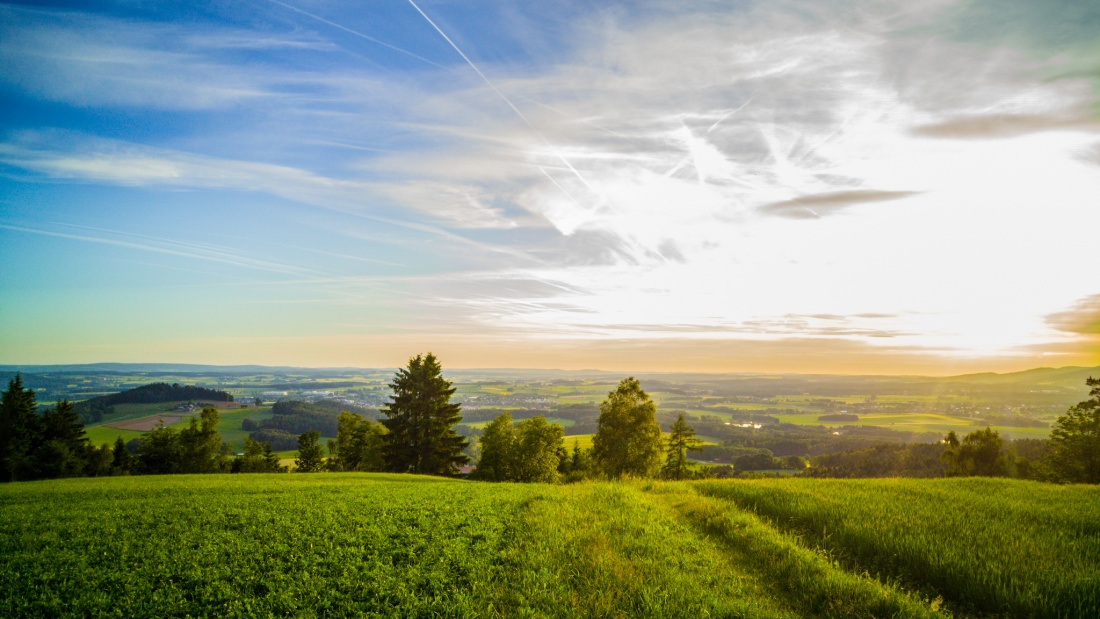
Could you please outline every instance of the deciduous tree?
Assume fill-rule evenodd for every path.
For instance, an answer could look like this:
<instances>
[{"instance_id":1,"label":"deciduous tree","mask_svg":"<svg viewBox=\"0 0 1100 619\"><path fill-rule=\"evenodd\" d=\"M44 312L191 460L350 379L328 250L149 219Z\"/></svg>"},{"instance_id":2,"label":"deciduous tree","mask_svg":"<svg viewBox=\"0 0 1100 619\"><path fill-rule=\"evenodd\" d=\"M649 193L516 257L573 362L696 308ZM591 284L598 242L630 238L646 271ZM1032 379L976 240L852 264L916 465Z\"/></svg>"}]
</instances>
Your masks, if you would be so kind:
<instances>
[{"instance_id":1,"label":"deciduous tree","mask_svg":"<svg viewBox=\"0 0 1100 619\"><path fill-rule=\"evenodd\" d=\"M278 454L273 451L270 444L255 441L247 436L244 440L244 453L233 461L231 472L242 473L278 473L287 471L287 467L280 465Z\"/></svg>"},{"instance_id":2,"label":"deciduous tree","mask_svg":"<svg viewBox=\"0 0 1100 619\"><path fill-rule=\"evenodd\" d=\"M554 483L560 480L559 468L563 452L562 441L565 432L560 425L550 423L542 416L525 419L513 425L511 415L505 411L487 425L480 441L481 457L473 478L491 481L505 481Z\"/></svg>"},{"instance_id":3,"label":"deciduous tree","mask_svg":"<svg viewBox=\"0 0 1100 619\"><path fill-rule=\"evenodd\" d=\"M662 448L661 431L656 419L656 407L636 379L630 377L620 382L617 388L601 403L596 435L593 440L593 456L602 473L610 478L631 477L653 477L659 469Z\"/></svg>"},{"instance_id":4,"label":"deciduous tree","mask_svg":"<svg viewBox=\"0 0 1100 619\"><path fill-rule=\"evenodd\" d=\"M451 475L470 460L462 453L467 445L466 439L455 432L454 428L461 420L460 404L449 402L455 391L450 382L443 378L441 366L434 355L428 353L411 358L406 368L399 369L390 385L393 392L390 403L381 411L388 417L381 422L388 431L384 448L384 455L387 466L391 471L441 475Z\"/></svg>"},{"instance_id":5,"label":"deciduous tree","mask_svg":"<svg viewBox=\"0 0 1100 619\"><path fill-rule=\"evenodd\" d=\"M1100 380L1089 377L1086 384L1092 388L1089 393L1091 399L1078 403L1057 420L1050 436L1051 452L1045 457L1045 462L1055 480L1073 483L1100 483Z\"/></svg>"},{"instance_id":6,"label":"deciduous tree","mask_svg":"<svg viewBox=\"0 0 1100 619\"><path fill-rule=\"evenodd\" d=\"M181 452L179 432L164 425L162 421L149 432L142 437L138 451L139 472L147 474L168 474L180 472Z\"/></svg>"},{"instance_id":7,"label":"deciduous tree","mask_svg":"<svg viewBox=\"0 0 1100 619\"><path fill-rule=\"evenodd\" d=\"M1006 476L1008 472L1008 464L1004 448L1004 443L998 432L988 428L969 433L960 442L951 431L945 440L946 446L942 457L946 467L945 476Z\"/></svg>"},{"instance_id":8,"label":"deciduous tree","mask_svg":"<svg viewBox=\"0 0 1100 619\"><path fill-rule=\"evenodd\" d=\"M328 463L329 469L335 471L384 471L383 448L385 431L384 427L369 420L358 414L342 411L338 417L337 439L330 442L330 457Z\"/></svg>"},{"instance_id":9,"label":"deciduous tree","mask_svg":"<svg viewBox=\"0 0 1100 619\"><path fill-rule=\"evenodd\" d=\"M515 431L510 413L503 412L487 424L479 440L480 452L480 457L472 477L480 480L501 482L513 479L512 464L515 445Z\"/></svg>"},{"instance_id":10,"label":"deciduous tree","mask_svg":"<svg viewBox=\"0 0 1100 619\"><path fill-rule=\"evenodd\" d=\"M549 423L542 415L519 421L515 428L515 445L513 451L512 473L514 481L534 483L553 483L559 480L558 468L560 463L560 451L565 430L560 425Z\"/></svg>"},{"instance_id":11,"label":"deciduous tree","mask_svg":"<svg viewBox=\"0 0 1100 619\"><path fill-rule=\"evenodd\" d=\"M220 434L217 430L219 415L217 409L208 406L202 409L199 419L191 418L189 427L180 431L179 440L180 454L179 473L205 473L228 472L230 463L228 446L223 446Z\"/></svg>"}]
</instances>

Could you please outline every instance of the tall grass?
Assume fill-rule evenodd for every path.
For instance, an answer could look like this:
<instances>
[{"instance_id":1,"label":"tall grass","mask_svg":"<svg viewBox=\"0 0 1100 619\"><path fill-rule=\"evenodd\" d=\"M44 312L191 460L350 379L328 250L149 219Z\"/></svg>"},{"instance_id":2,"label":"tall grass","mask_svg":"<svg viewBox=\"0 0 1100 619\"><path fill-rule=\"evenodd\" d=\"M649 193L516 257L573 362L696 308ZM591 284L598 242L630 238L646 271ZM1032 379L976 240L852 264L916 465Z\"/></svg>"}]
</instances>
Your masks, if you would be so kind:
<instances>
[{"instance_id":1,"label":"tall grass","mask_svg":"<svg viewBox=\"0 0 1100 619\"><path fill-rule=\"evenodd\" d=\"M687 484L665 484L648 485L664 503L725 550L730 561L767 583L770 591L807 616L862 618L882 617L905 618L943 617L937 611L940 602L925 604L894 586L882 583L864 574L856 574L844 570L824 553L801 545L793 538L780 532L749 512L732 509L721 501L692 492Z\"/></svg>"},{"instance_id":2,"label":"tall grass","mask_svg":"<svg viewBox=\"0 0 1100 619\"><path fill-rule=\"evenodd\" d=\"M954 609L972 613L1045 618L1100 617L1100 487L1056 486L1016 480L986 479L916 480L823 480L789 479L694 483L700 494L718 497L763 516L781 530L800 535L803 544L822 550L851 569L868 571L885 580L897 579L931 597L942 595Z\"/></svg>"},{"instance_id":3,"label":"tall grass","mask_svg":"<svg viewBox=\"0 0 1100 619\"><path fill-rule=\"evenodd\" d=\"M1009 616L1096 617L1097 520L1094 490L996 482L778 480L684 483L598 483L563 486L473 483L409 475L348 474L216 475L62 480L0 485L0 617L629 617L652 618L737 617L937 617L935 596L942 592L956 610ZM861 572L866 569L919 590L920 596ZM992 543L979 553L964 547Z\"/></svg>"}]
</instances>

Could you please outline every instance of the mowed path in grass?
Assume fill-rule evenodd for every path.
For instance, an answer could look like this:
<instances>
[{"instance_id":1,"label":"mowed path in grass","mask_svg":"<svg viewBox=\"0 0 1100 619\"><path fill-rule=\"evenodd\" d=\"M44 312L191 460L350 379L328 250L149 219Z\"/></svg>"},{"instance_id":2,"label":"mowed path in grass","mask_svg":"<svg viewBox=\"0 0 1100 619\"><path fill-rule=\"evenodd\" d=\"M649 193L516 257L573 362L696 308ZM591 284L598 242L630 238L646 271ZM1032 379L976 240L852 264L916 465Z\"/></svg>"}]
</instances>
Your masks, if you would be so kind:
<instances>
[{"instance_id":1,"label":"mowed path in grass","mask_svg":"<svg viewBox=\"0 0 1100 619\"><path fill-rule=\"evenodd\" d=\"M1092 617L1098 582L1080 566L1097 565L1096 530L1100 508L1095 488L1049 486L1002 480L946 480L891 484L877 480L754 480L750 481L589 483L570 486L496 484L381 474L177 476L63 480L0 485L0 616L295 617L929 617L975 613L1011 616ZM944 548L911 540L923 528L941 536L946 525L952 545L963 548L997 541L1000 550L975 554L957 553L948 567L927 562ZM1014 563L1054 571L1043 574L1021 568L1012 590L1047 589L1037 601L1015 602L999 594L968 601L977 586L995 590ZM910 514L900 525L874 516L875 506ZM828 529L820 538L810 534L819 521L800 519L820 511ZM869 570L859 559L881 553L895 558ZM1026 538L1047 536L1050 544L1021 544ZM953 589L944 579L971 583ZM799 499L759 500L764 495Z\"/></svg>"}]
</instances>

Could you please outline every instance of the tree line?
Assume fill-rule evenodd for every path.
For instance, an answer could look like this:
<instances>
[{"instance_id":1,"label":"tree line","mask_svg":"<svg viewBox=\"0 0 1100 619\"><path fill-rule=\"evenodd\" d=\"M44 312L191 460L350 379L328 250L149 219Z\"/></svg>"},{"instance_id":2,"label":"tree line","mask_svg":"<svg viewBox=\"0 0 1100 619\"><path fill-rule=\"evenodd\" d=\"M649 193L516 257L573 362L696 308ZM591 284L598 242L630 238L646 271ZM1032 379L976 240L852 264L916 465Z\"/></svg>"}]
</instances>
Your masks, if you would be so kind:
<instances>
[{"instance_id":1,"label":"tree line","mask_svg":"<svg viewBox=\"0 0 1100 619\"><path fill-rule=\"evenodd\" d=\"M806 474L819 477L878 477L889 476L934 477L980 476L1011 477L1061 483L1100 483L1100 380L1089 377L1085 383L1090 387L1090 398L1071 407L1055 423L1048 439L1023 439L1007 442L997 432L989 427L971 432L960 438L954 431L948 433L941 442L933 444L885 444L863 449L814 457Z\"/></svg>"},{"instance_id":2,"label":"tree line","mask_svg":"<svg viewBox=\"0 0 1100 619\"><path fill-rule=\"evenodd\" d=\"M805 469L805 474L821 476L872 476L883 471L919 471L921 476L1011 475L1050 481L1100 483L1100 380L1088 378L1091 399L1077 404L1058 420L1049 440L1023 443L1025 455L1007 449L997 432L988 428L959 438L952 432L940 444L881 445L851 453L816 456L812 466L796 455L780 459L757 447L736 457L732 465L707 467L691 464L687 454L704 449L682 412L670 425L667 439L662 436L655 404L633 376L622 380L601 404L591 448L564 448L564 428L539 416L515 422L507 411L488 423L476 447L477 465L470 477L490 481L537 482L570 482L589 479L714 477L770 468ZM18 375L9 384L0 403L0 478L7 481L86 475L148 474L286 471L270 443L246 438L243 452L235 455L217 431L218 411L208 406L181 431L161 425L128 445L119 438L114 445L91 446L72 404L62 401L38 415L33 391L24 388ZM310 428L297 435L296 471L380 471L455 476L471 463L469 440L455 430L462 418L461 405L450 401L455 391L435 356L429 353L411 358L389 385L393 393L378 422L345 410L335 419L335 437L322 447L318 429Z\"/></svg>"}]
</instances>

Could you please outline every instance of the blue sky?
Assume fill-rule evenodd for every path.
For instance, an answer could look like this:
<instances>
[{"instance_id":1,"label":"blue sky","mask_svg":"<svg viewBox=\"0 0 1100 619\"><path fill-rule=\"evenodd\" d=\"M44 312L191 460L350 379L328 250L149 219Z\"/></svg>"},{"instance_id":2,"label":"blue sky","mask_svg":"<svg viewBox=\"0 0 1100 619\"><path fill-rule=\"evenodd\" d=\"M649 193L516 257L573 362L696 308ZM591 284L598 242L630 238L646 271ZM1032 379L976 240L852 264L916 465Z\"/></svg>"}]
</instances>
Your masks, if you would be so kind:
<instances>
[{"instance_id":1,"label":"blue sky","mask_svg":"<svg viewBox=\"0 0 1100 619\"><path fill-rule=\"evenodd\" d=\"M245 2L0 3L0 262L0 363L144 361L386 367L430 349L451 367L540 367L662 370L935 373L1100 363L1100 287L1090 275L1100 206L1100 6L1088 1L855 1L551 3L256 1Z\"/></svg>"}]
</instances>

